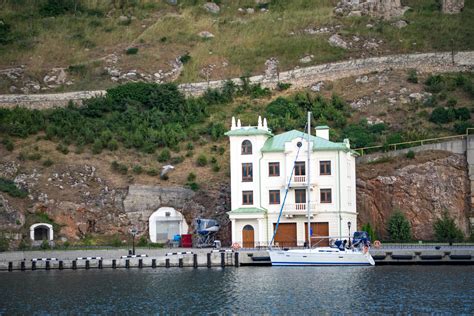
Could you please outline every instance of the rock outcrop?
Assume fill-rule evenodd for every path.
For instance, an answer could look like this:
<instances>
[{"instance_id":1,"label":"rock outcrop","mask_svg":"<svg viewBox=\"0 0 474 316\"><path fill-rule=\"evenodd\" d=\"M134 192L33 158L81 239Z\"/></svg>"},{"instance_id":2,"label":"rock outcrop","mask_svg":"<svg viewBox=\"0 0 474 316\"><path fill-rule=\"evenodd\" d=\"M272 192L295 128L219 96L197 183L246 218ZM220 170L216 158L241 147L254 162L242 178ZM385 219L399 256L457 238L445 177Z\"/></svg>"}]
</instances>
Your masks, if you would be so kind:
<instances>
[{"instance_id":1,"label":"rock outcrop","mask_svg":"<svg viewBox=\"0 0 474 316\"><path fill-rule=\"evenodd\" d=\"M447 210L464 233L468 233L468 215L470 208L468 199L470 191L465 156L443 152L427 152L429 153L418 154L415 160L401 159L386 163L358 165L357 194L357 204L359 215L358 221L360 225L370 222L375 228L380 238L388 238L386 227L391 214L396 210L400 210L409 220L411 224L413 238L417 240L434 240L433 223Z\"/></svg>"},{"instance_id":2,"label":"rock outcrop","mask_svg":"<svg viewBox=\"0 0 474 316\"><path fill-rule=\"evenodd\" d=\"M387 20L402 16L408 8L401 5L401 0L340 0L335 9L335 13L339 15L346 16L359 16L366 15L380 18L387 19Z\"/></svg>"},{"instance_id":3,"label":"rock outcrop","mask_svg":"<svg viewBox=\"0 0 474 316\"><path fill-rule=\"evenodd\" d=\"M444 13L451 14L455 14L459 13L463 10L464 6L464 0L442 0L442 12Z\"/></svg>"}]
</instances>

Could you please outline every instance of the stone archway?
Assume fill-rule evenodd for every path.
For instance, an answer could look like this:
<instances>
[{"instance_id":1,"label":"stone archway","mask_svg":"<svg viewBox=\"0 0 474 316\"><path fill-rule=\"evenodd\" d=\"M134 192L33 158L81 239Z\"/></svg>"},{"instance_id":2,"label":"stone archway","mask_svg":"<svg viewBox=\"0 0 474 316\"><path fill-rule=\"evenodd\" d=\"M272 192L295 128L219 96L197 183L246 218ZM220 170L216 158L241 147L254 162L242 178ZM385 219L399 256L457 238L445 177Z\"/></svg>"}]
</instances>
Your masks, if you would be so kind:
<instances>
[{"instance_id":1,"label":"stone archway","mask_svg":"<svg viewBox=\"0 0 474 316\"><path fill-rule=\"evenodd\" d=\"M46 223L38 223L30 226L30 239L33 241L53 241L54 237L53 225Z\"/></svg>"},{"instance_id":2,"label":"stone archway","mask_svg":"<svg viewBox=\"0 0 474 316\"><path fill-rule=\"evenodd\" d=\"M188 233L188 226L184 217L181 213L173 208L169 207L161 207L150 216L149 221L149 235L151 242L165 243L166 242L173 239L173 236L179 234L179 235Z\"/></svg>"}]
</instances>

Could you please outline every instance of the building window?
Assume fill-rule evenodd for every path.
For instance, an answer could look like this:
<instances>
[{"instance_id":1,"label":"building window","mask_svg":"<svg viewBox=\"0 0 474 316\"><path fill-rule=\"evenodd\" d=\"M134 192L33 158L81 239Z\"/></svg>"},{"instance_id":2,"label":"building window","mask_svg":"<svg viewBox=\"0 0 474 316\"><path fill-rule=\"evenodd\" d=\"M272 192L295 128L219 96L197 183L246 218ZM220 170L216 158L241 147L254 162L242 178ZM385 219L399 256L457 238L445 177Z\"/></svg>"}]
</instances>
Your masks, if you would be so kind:
<instances>
[{"instance_id":1,"label":"building window","mask_svg":"<svg viewBox=\"0 0 474 316\"><path fill-rule=\"evenodd\" d=\"M279 162L270 162L269 165L269 176L271 177L275 177L280 176L280 167Z\"/></svg>"},{"instance_id":2,"label":"building window","mask_svg":"<svg viewBox=\"0 0 474 316\"><path fill-rule=\"evenodd\" d=\"M305 163L304 161L302 162L295 162L295 167L294 174L297 176L304 176L305 174Z\"/></svg>"},{"instance_id":3,"label":"building window","mask_svg":"<svg viewBox=\"0 0 474 316\"><path fill-rule=\"evenodd\" d=\"M241 149L241 154L244 155L248 155L252 154L252 145L250 141L249 140L245 140L242 142Z\"/></svg>"},{"instance_id":4,"label":"building window","mask_svg":"<svg viewBox=\"0 0 474 316\"><path fill-rule=\"evenodd\" d=\"M245 205L253 205L253 191L243 191L242 194L242 204Z\"/></svg>"},{"instance_id":5,"label":"building window","mask_svg":"<svg viewBox=\"0 0 474 316\"><path fill-rule=\"evenodd\" d=\"M320 192L320 199L321 203L332 203L332 190L330 189L321 189Z\"/></svg>"},{"instance_id":6,"label":"building window","mask_svg":"<svg viewBox=\"0 0 474 316\"><path fill-rule=\"evenodd\" d=\"M253 174L252 163L242 163L242 181L245 182L252 182L253 180Z\"/></svg>"},{"instance_id":7,"label":"building window","mask_svg":"<svg viewBox=\"0 0 474 316\"><path fill-rule=\"evenodd\" d=\"M280 204L280 191L278 190L270 190L269 193L269 203L272 204Z\"/></svg>"},{"instance_id":8,"label":"building window","mask_svg":"<svg viewBox=\"0 0 474 316\"><path fill-rule=\"evenodd\" d=\"M295 189L295 203L306 203L306 190L304 189Z\"/></svg>"},{"instance_id":9,"label":"building window","mask_svg":"<svg viewBox=\"0 0 474 316\"><path fill-rule=\"evenodd\" d=\"M331 175L331 161L320 161L320 175Z\"/></svg>"}]
</instances>

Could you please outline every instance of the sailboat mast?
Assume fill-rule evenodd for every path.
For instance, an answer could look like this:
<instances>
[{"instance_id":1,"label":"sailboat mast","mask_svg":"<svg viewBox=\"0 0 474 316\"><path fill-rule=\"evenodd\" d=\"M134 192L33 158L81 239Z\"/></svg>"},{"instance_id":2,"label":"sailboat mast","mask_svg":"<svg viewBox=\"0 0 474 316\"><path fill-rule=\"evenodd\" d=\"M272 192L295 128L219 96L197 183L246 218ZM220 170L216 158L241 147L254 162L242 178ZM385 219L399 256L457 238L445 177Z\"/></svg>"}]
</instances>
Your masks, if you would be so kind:
<instances>
[{"instance_id":1,"label":"sailboat mast","mask_svg":"<svg viewBox=\"0 0 474 316\"><path fill-rule=\"evenodd\" d=\"M311 235L310 214L310 174L311 176L310 169L310 156L312 149L310 138L311 134L311 112L308 112L308 124L307 122L308 128L308 141L307 168L307 223L308 229L307 227L308 245L309 249L311 249Z\"/></svg>"}]
</instances>

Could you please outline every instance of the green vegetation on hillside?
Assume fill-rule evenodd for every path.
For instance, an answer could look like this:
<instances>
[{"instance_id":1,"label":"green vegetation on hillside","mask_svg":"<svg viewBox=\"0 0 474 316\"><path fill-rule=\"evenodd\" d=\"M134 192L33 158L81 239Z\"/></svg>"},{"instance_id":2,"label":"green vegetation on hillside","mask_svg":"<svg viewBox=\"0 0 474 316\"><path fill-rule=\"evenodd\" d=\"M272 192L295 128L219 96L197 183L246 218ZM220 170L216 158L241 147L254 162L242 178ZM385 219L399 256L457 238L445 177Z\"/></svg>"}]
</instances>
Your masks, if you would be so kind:
<instances>
[{"instance_id":1,"label":"green vegetation on hillside","mask_svg":"<svg viewBox=\"0 0 474 316\"><path fill-rule=\"evenodd\" d=\"M179 82L200 81L217 78L228 78L263 72L265 60L275 56L280 62L280 71L303 65L298 60L312 54L312 59L306 66L361 56L428 51L457 51L474 49L474 2L466 0L463 12L455 15L441 14L437 0L407 0L403 2L412 8L403 17L409 24L400 30L390 22L368 17L336 17L333 12L335 1L325 0L293 0L289 1L273 0L258 4L253 0L218 0L221 9L218 14L209 13L202 7L206 0L182 0L174 7L165 1L137 0L131 1L109 0L105 1L83 0L6 0L0 2L0 68L23 64L27 66L28 74L40 81L52 67L66 67L74 81L74 85L60 87L56 89L87 89L108 88L114 84L104 72L104 57L114 51L119 57L117 67L124 70L136 69L152 74L157 71L169 69L169 63L182 55L186 60ZM349 42L356 35L361 41L374 40L381 46L374 50L354 47L349 50L333 47L328 42L328 37L334 33L339 33ZM306 30L328 27L332 31L313 34ZM197 34L202 31L211 32L215 37L208 39L202 38ZM211 73L204 75L202 70L213 64ZM253 9L254 13L239 12L238 8ZM8 85L0 85L0 89L8 91Z\"/></svg>"}]
</instances>

